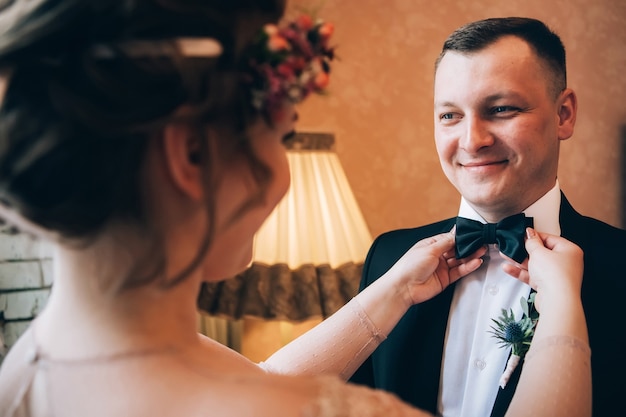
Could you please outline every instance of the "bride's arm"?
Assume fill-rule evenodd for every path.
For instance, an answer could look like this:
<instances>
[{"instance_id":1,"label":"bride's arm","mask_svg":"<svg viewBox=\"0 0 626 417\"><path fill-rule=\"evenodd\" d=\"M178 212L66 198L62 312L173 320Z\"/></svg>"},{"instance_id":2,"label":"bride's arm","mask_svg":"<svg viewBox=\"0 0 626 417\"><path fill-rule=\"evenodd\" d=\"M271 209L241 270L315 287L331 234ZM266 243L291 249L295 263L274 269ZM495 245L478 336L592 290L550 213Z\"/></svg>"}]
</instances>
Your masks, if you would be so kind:
<instances>
[{"instance_id":1,"label":"bride's arm","mask_svg":"<svg viewBox=\"0 0 626 417\"><path fill-rule=\"evenodd\" d=\"M483 261L478 257L484 255L484 248L462 261L454 260L454 233L444 233L418 242L387 272L362 291L337 312L309 331L278 351L259 365L271 372L290 374L335 374L347 380L386 337L411 305L428 300L438 294L451 283L479 267Z\"/></svg>"},{"instance_id":2,"label":"bride's arm","mask_svg":"<svg viewBox=\"0 0 626 417\"><path fill-rule=\"evenodd\" d=\"M523 270L513 273L523 280L529 280L531 285L537 290L536 303L540 316L530 348L526 356L525 362L517 389L506 416L527 416L576 417L591 416L591 377L590 354L586 323L580 295L583 267L583 253L578 247L562 238L544 235L540 237L531 230L526 247L530 254L527 273Z\"/></svg>"}]
</instances>

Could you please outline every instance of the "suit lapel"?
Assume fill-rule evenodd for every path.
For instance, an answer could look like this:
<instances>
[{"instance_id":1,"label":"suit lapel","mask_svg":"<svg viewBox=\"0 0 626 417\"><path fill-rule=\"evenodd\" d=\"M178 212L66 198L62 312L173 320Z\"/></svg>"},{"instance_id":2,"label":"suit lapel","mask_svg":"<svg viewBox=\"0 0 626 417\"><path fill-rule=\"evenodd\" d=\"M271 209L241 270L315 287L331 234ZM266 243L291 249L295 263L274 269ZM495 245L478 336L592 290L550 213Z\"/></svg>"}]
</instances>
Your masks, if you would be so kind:
<instances>
[{"instance_id":1,"label":"suit lapel","mask_svg":"<svg viewBox=\"0 0 626 417\"><path fill-rule=\"evenodd\" d=\"M388 337L373 355L377 357L375 375L378 386L395 393L404 400L436 415L444 341L448 316L454 290L454 283L437 297L410 308ZM405 246L409 247L420 239L450 230L454 223L453 219L449 219L432 228L421 229L417 235L411 235L409 244L402 246L400 252L405 253Z\"/></svg>"},{"instance_id":2,"label":"suit lapel","mask_svg":"<svg viewBox=\"0 0 626 417\"><path fill-rule=\"evenodd\" d=\"M575 242L580 246L585 246L585 243L589 241L588 231L586 227L585 228L586 222L581 221L583 216L576 212L564 195L565 194L561 193L561 206L559 218L561 229L561 235L565 238L573 242Z\"/></svg>"}]
</instances>

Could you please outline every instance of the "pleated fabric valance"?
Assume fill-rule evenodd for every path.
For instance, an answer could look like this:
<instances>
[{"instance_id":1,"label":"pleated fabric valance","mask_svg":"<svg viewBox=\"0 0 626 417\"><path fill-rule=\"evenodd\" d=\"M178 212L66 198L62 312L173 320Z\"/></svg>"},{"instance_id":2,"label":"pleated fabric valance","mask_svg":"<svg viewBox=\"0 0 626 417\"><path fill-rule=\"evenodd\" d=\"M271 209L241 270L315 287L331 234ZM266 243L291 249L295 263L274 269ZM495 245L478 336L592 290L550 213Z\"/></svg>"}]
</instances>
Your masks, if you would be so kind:
<instances>
[{"instance_id":1,"label":"pleated fabric valance","mask_svg":"<svg viewBox=\"0 0 626 417\"><path fill-rule=\"evenodd\" d=\"M198 300L199 309L211 315L233 319L239 319L246 316L267 319L299 321L314 318L326 318L335 312L357 294L363 264L348 262L334 269L327 265L303 265L292 271L286 264L267 265L260 263L254 263L242 273L224 281L203 284Z\"/></svg>"}]
</instances>

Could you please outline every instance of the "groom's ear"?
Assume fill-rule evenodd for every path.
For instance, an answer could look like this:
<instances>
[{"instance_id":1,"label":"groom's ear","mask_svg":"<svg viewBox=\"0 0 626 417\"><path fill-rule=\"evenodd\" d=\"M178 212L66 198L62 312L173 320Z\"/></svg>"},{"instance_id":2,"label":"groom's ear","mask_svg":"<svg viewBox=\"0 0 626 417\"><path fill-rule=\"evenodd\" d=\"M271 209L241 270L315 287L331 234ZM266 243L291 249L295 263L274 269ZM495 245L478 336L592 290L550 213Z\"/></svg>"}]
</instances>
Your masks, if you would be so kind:
<instances>
[{"instance_id":1,"label":"groom's ear","mask_svg":"<svg viewBox=\"0 0 626 417\"><path fill-rule=\"evenodd\" d=\"M577 112L577 99L576 95L572 89L566 88L559 96L557 100L558 134L558 140L564 140L568 139L573 135Z\"/></svg>"},{"instance_id":2,"label":"groom's ear","mask_svg":"<svg viewBox=\"0 0 626 417\"><path fill-rule=\"evenodd\" d=\"M171 124L164 128L163 137L163 149L165 162L170 176L175 187L181 191L182 193L195 200L200 200L203 196L202 164L201 163L201 145L199 141L198 135L194 135L190 128L183 124Z\"/></svg>"}]
</instances>

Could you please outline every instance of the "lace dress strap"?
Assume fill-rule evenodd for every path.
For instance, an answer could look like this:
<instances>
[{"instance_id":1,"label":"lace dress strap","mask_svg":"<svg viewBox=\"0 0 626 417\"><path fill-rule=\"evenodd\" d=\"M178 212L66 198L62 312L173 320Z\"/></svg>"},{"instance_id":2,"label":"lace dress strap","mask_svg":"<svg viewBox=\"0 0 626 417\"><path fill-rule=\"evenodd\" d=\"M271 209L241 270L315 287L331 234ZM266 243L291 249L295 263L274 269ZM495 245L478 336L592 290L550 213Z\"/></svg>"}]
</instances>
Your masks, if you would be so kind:
<instances>
[{"instance_id":1,"label":"lace dress strap","mask_svg":"<svg viewBox=\"0 0 626 417\"><path fill-rule=\"evenodd\" d=\"M6 414L2 414L3 417L27 417L31 415L29 396L35 380L37 373L40 368L40 356L37 349L32 328L25 332L22 339L23 345L13 347L16 357L11 358L11 364L4 369L3 380L12 382L8 384L3 383L3 392L0 396L0 410L6 410Z\"/></svg>"}]
</instances>

